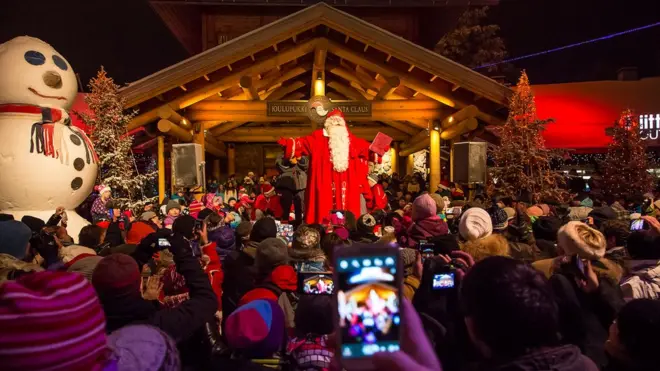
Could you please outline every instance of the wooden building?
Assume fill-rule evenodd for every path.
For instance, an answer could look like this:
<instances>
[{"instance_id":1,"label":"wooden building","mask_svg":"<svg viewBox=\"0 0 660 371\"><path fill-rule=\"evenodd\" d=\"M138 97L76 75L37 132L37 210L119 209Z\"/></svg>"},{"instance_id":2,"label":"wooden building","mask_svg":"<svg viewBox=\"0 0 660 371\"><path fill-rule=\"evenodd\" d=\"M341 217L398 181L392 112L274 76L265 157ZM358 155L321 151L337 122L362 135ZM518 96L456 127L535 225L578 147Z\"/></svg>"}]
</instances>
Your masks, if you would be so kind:
<instances>
[{"instance_id":1,"label":"wooden building","mask_svg":"<svg viewBox=\"0 0 660 371\"><path fill-rule=\"evenodd\" d=\"M129 131L145 126L148 132L159 136L160 192L164 193L164 165L165 135L179 142L194 142L202 145L213 158L211 173L219 179L222 166L221 159L227 158L226 173L236 173L236 147L243 143L262 159L253 171L264 171L265 149L280 138L307 135L319 125L310 115L310 101L321 101L325 109L339 106L345 112L350 129L354 135L370 140L380 131L394 138L393 159L430 147L430 183L433 189L440 181L441 140L450 141L466 136L497 140L485 127L503 123L511 90L495 81L357 17L323 3L319 3L211 48L184 61L132 83L120 91L130 107L139 108L139 113L129 125Z\"/></svg>"}]
</instances>

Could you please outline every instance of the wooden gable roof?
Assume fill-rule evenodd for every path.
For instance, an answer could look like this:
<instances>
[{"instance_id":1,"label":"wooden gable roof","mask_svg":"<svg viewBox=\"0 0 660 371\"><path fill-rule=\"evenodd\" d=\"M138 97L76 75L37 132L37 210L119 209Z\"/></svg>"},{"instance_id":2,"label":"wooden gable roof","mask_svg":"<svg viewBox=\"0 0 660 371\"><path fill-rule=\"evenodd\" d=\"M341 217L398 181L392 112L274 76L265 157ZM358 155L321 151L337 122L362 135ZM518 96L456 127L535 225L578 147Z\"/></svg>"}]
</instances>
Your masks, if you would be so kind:
<instances>
[{"instance_id":1,"label":"wooden gable roof","mask_svg":"<svg viewBox=\"0 0 660 371\"><path fill-rule=\"evenodd\" d=\"M428 120L440 120L459 110L477 106L477 118L484 124L498 124L503 118L511 90L489 78L369 23L323 3L319 3L134 82L123 88L119 93L127 99L128 106L139 108L140 113L129 125L130 130L161 118L176 116L184 128L191 126L186 117L203 124L218 139L232 141L231 133L240 126L260 120L253 114L248 114L247 110L264 105L255 101L310 98L317 75L327 83L327 96L332 99L375 100L401 100L400 107L426 107L408 119L408 115L392 115L392 121L387 114L378 120L405 138L428 126ZM248 105L242 105L246 111L230 111L233 106L230 101L254 101ZM244 138L249 128L241 128L236 137ZM228 111L214 113L214 105Z\"/></svg>"}]
</instances>

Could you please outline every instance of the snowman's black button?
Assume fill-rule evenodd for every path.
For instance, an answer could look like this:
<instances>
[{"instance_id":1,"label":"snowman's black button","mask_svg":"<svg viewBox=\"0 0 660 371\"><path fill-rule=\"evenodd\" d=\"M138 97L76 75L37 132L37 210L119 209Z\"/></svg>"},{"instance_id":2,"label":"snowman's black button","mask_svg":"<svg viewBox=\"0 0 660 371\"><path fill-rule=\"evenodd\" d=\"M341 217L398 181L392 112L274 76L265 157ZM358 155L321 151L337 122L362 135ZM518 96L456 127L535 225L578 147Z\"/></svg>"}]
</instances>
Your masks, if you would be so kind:
<instances>
[{"instance_id":1,"label":"snowman's black button","mask_svg":"<svg viewBox=\"0 0 660 371\"><path fill-rule=\"evenodd\" d=\"M75 145L78 146L81 144L81 140L80 139L77 135L73 134L71 134L70 137L71 142Z\"/></svg>"},{"instance_id":2,"label":"snowman's black button","mask_svg":"<svg viewBox=\"0 0 660 371\"><path fill-rule=\"evenodd\" d=\"M82 178L78 177L77 177L73 179L71 183L71 187L73 190L77 190L81 188L83 183L83 182Z\"/></svg>"},{"instance_id":3,"label":"snowman's black button","mask_svg":"<svg viewBox=\"0 0 660 371\"><path fill-rule=\"evenodd\" d=\"M76 158L73 163L74 167L77 171L82 171L85 165L85 164L84 160L81 158Z\"/></svg>"}]
</instances>

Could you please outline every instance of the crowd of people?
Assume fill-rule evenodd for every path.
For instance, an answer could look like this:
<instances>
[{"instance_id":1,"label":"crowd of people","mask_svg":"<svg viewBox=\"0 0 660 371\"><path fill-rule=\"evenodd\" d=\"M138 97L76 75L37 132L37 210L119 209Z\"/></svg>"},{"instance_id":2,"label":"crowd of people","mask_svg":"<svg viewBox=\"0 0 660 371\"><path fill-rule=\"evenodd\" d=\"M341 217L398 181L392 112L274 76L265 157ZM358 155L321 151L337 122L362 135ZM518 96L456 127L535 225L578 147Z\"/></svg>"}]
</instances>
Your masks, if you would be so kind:
<instances>
[{"instance_id":1,"label":"crowd of people","mask_svg":"<svg viewBox=\"0 0 660 371\"><path fill-rule=\"evenodd\" d=\"M158 204L129 212L114 204L110 187L101 187L91 209L91 223L76 236L68 235L64 209L58 208L47 222L27 216L18 221L10 214L0 214L0 370L258 370L263 369L318 370L341 369L337 362L332 295L309 295L299 290L299 274L334 271L334 252L346 246L386 245L398 250L404 266L401 351L372 356L378 370L577 370L638 371L660 370L660 358L653 349L660 346L660 222L656 219L660 206L653 194L609 198L602 192L576 192L572 204L538 203L505 195L469 197L459 184L443 183L432 194L423 176L374 176L369 179L373 197L366 197L362 216L346 211L334 211L316 225L301 223L298 189L283 194L277 180L248 174L240 183L234 175L222 186L212 179L202 195L184 189Z\"/></svg>"}]
</instances>

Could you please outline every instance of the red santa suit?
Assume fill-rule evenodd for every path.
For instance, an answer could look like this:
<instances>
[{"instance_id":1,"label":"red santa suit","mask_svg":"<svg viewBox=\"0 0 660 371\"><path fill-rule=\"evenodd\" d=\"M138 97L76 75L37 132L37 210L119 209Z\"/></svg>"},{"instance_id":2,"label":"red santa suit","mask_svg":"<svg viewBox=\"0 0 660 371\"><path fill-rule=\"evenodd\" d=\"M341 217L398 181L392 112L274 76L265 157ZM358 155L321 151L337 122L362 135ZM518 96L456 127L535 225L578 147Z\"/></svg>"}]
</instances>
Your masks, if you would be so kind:
<instances>
[{"instance_id":1,"label":"red santa suit","mask_svg":"<svg viewBox=\"0 0 660 371\"><path fill-rule=\"evenodd\" d=\"M305 222L309 224L319 223L333 210L347 210L353 212L356 216L360 214L360 195L364 188L368 171L368 166L364 166L369 155L369 143L362 139L355 137L348 131L342 112L336 109L327 115L324 129L320 129L307 136L298 138L283 138L277 142L285 147L285 158L293 159L303 156L309 156L310 161L305 199Z\"/></svg>"},{"instance_id":2,"label":"red santa suit","mask_svg":"<svg viewBox=\"0 0 660 371\"><path fill-rule=\"evenodd\" d=\"M252 214L251 216L253 220L256 219L255 213L257 209L262 211L265 214L268 209L273 213L275 218L279 220L282 216L282 210L279 197L275 192L275 190L273 186L269 184L264 184L262 187L262 193L256 197L253 206Z\"/></svg>"},{"instance_id":3,"label":"red santa suit","mask_svg":"<svg viewBox=\"0 0 660 371\"><path fill-rule=\"evenodd\" d=\"M386 193L385 193L381 184L376 184L371 188L372 196L372 202L371 209L372 211L377 210L385 210L388 204L388 199Z\"/></svg>"}]
</instances>

